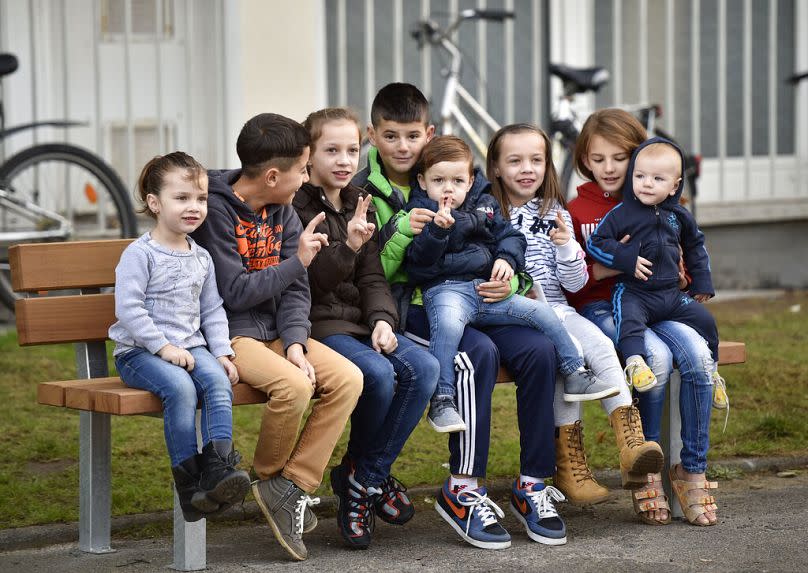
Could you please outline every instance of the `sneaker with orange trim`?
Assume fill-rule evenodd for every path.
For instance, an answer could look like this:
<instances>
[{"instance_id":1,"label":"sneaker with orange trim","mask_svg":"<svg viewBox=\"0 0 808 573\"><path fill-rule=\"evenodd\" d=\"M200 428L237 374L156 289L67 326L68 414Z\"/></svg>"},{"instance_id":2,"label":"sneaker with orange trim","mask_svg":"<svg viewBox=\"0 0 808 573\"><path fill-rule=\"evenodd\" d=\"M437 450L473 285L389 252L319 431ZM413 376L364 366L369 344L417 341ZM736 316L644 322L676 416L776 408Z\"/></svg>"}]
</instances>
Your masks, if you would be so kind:
<instances>
[{"instance_id":1,"label":"sneaker with orange trim","mask_svg":"<svg viewBox=\"0 0 808 573\"><path fill-rule=\"evenodd\" d=\"M562 545L567 543L565 523L556 510L554 503L566 500L565 496L557 488L540 483L534 484L530 483L520 484L518 478L512 485L510 508L515 517L526 527L526 531L529 537L536 542L548 545Z\"/></svg>"},{"instance_id":2,"label":"sneaker with orange trim","mask_svg":"<svg viewBox=\"0 0 808 573\"><path fill-rule=\"evenodd\" d=\"M479 548L488 549L504 549L511 546L511 537L498 521L504 517L504 512L488 497L485 487L480 487L476 489L459 488L455 491L451 490L447 479L437 497L435 504L435 509L467 543Z\"/></svg>"}]
</instances>

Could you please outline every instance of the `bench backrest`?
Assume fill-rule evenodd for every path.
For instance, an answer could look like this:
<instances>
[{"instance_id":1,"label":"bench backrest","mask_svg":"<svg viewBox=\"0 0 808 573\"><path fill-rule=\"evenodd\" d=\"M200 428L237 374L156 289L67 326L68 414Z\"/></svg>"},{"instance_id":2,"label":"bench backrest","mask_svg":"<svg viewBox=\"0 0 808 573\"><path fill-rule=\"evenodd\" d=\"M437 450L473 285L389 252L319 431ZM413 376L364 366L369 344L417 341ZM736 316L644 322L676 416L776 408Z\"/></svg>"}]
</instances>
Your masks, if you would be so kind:
<instances>
[{"instance_id":1,"label":"bench backrest","mask_svg":"<svg viewBox=\"0 0 808 573\"><path fill-rule=\"evenodd\" d=\"M113 286L115 281L115 268L124 249L131 243L132 239L14 245L9 250L9 258L12 274L12 285L15 291L26 293L42 293L47 291L49 295L21 299L16 302L15 309L19 344L23 346L39 344L102 341L106 340L109 326L115 322L113 293L70 295L60 295L54 291L82 289L86 292Z\"/></svg>"}]
</instances>

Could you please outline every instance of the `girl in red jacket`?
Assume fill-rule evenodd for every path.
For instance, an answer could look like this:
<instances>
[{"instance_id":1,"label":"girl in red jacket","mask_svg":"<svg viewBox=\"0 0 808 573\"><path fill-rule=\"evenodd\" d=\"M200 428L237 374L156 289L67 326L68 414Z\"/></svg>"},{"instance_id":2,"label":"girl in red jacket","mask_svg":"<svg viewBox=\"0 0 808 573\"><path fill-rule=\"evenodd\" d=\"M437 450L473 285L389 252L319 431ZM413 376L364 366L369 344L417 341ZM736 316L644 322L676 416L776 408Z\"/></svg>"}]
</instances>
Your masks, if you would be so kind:
<instances>
[{"instance_id":1,"label":"girl in red jacket","mask_svg":"<svg viewBox=\"0 0 808 573\"><path fill-rule=\"evenodd\" d=\"M674 359L679 368L682 382L679 401L682 423L682 440L681 463L671 468L671 476L684 512L691 523L698 525L714 525L717 519L715 503L709 503L709 493L684 482L700 482L705 489L715 487L715 483L705 481L706 456L709 445L709 422L712 402L717 407L726 407L727 401L722 382L714 377L714 365L706 342L689 326L666 320L646 330L645 342L649 363L658 381L657 386L639 396L639 406L646 439L658 442L666 387ZM577 141L575 155L576 169L589 181L578 187L578 197L569 204L576 239L583 246L604 215L622 200L621 192L632 152L646 139L645 129L630 113L617 109L604 109L596 112L588 118ZM578 293L568 293L568 300L582 315L596 324L616 342L616 333L612 316L611 291L618 273L595 262L587 255L589 281ZM633 491L634 508L643 522L656 525L668 524L671 519L667 499L662 490L661 474L648 474L647 484ZM586 471L589 490L601 488ZM718 391L713 398L714 382Z\"/></svg>"}]
</instances>

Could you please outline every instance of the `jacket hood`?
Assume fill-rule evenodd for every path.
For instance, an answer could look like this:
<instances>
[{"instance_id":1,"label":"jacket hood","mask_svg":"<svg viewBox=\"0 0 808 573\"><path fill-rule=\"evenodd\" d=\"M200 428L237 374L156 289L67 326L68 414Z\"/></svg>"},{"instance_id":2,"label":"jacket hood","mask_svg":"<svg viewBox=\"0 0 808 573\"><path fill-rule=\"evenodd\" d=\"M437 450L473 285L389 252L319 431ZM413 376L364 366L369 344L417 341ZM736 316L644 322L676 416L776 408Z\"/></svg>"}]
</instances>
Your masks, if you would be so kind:
<instances>
[{"instance_id":1,"label":"jacket hood","mask_svg":"<svg viewBox=\"0 0 808 573\"><path fill-rule=\"evenodd\" d=\"M600 204L609 206L610 208L614 206L615 202L619 202L619 199L603 190L595 181L588 181L577 187L577 197Z\"/></svg>"},{"instance_id":2,"label":"jacket hood","mask_svg":"<svg viewBox=\"0 0 808 573\"><path fill-rule=\"evenodd\" d=\"M636 197L633 190L633 175L638 154L645 148L652 144L662 143L671 146L679 155L681 164L680 171L680 180L675 194L666 198L660 205L664 205L668 207L678 205L683 191L685 166L684 156L683 152L679 146L670 140L660 137L653 137L645 141L633 152L626 175L623 188L623 201L642 206L642 204Z\"/></svg>"},{"instance_id":3,"label":"jacket hood","mask_svg":"<svg viewBox=\"0 0 808 573\"><path fill-rule=\"evenodd\" d=\"M241 177L242 169L234 169L232 170L208 170L209 184L208 189L209 193L219 195L242 217L252 217L253 213L249 206L237 196L232 187ZM267 214L269 214L280 209L282 205L270 204L265 207Z\"/></svg>"},{"instance_id":4,"label":"jacket hood","mask_svg":"<svg viewBox=\"0 0 808 573\"><path fill-rule=\"evenodd\" d=\"M461 210L466 210L466 205L477 205L480 197L483 193L487 193L490 184L479 167L475 167L473 173L473 182L464 202ZM417 185L412 190L411 199L417 199L431 201L424 189ZM438 203L433 201L436 205Z\"/></svg>"}]
</instances>

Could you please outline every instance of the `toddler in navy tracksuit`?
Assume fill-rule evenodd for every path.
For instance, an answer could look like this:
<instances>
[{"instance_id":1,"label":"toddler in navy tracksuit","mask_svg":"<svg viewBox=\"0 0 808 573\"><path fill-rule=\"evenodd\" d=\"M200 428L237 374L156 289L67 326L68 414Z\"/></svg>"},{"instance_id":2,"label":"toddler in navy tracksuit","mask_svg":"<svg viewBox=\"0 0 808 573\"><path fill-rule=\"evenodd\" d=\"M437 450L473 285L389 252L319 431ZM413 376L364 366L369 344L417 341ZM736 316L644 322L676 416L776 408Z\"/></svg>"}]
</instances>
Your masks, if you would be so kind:
<instances>
[{"instance_id":1,"label":"toddler in navy tracksuit","mask_svg":"<svg viewBox=\"0 0 808 573\"><path fill-rule=\"evenodd\" d=\"M639 391L647 391L656 384L656 378L645 362L644 332L649 325L668 319L692 326L707 342L714 360L718 362L718 335L715 320L701 303L714 296L708 255L704 246L704 237L691 214L679 204L684 166L684 155L674 143L662 138L652 138L640 145L632 155L623 190L623 201L606 215L588 241L588 250L595 259L608 267L623 271L613 291L613 309L619 348L625 359L628 381ZM678 288L680 257L683 261L692 279L689 296Z\"/></svg>"}]
</instances>

